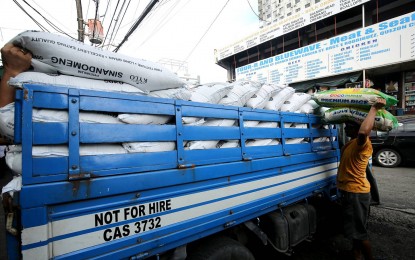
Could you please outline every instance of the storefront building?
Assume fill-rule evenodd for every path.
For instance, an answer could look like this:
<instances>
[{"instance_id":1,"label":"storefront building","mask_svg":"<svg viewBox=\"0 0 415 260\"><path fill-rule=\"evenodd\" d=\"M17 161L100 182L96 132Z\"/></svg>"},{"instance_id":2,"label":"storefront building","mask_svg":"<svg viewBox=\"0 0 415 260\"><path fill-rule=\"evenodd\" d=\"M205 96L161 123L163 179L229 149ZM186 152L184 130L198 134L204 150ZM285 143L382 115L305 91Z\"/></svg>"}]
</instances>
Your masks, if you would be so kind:
<instances>
[{"instance_id":1,"label":"storefront building","mask_svg":"<svg viewBox=\"0 0 415 260\"><path fill-rule=\"evenodd\" d=\"M404 0L396 1L373 0L369 1L333 0L309 2L311 1L289 1L292 8L287 10L299 10L288 16L279 16L280 19L271 23L236 43L216 51L216 63L228 70L228 80L251 80L290 85L301 93L332 88L353 87L370 87L397 97L399 101L398 106L389 109L394 115L415 114L415 1ZM286 5L288 1L279 1Z\"/></svg>"}]
</instances>

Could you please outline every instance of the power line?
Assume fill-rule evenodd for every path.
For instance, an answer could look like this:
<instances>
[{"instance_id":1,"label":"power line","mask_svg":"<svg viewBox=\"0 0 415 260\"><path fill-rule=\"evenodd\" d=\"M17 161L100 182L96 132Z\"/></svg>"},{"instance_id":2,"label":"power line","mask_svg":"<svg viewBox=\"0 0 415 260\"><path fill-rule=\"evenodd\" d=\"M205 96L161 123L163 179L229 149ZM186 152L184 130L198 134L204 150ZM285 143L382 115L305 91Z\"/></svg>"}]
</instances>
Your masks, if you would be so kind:
<instances>
[{"instance_id":1,"label":"power line","mask_svg":"<svg viewBox=\"0 0 415 260\"><path fill-rule=\"evenodd\" d=\"M187 61L188 59L192 54L197 47L200 43L204 37L208 32L213 25L224 9L229 2L231 0L228 0L217 15L205 32L194 47L188 55L184 61Z\"/></svg>"},{"instance_id":2,"label":"power line","mask_svg":"<svg viewBox=\"0 0 415 260\"><path fill-rule=\"evenodd\" d=\"M49 13L36 2L33 0L31 0L36 6L42 10L42 13L44 13L48 15L50 18L51 16L54 21L55 19L55 22L59 23L61 27L63 27L66 31L70 31L72 30L68 28L57 19L56 19Z\"/></svg>"},{"instance_id":3,"label":"power line","mask_svg":"<svg viewBox=\"0 0 415 260\"><path fill-rule=\"evenodd\" d=\"M128 39L137 28L142 21L156 4L159 0L152 0L147 6L136 22L130 29L127 33L124 38L121 42L114 50L114 52L117 52L120 48Z\"/></svg>"},{"instance_id":4,"label":"power line","mask_svg":"<svg viewBox=\"0 0 415 260\"><path fill-rule=\"evenodd\" d=\"M163 17L159 23L158 21L158 23L154 29L156 32L160 30L173 18L191 1L189 0L181 7L181 9L177 11L175 11L177 12L169 17L167 16L169 15L163 16ZM140 47L142 46L149 40L154 36L157 35L154 33L149 35L138 47ZM170 13L172 13L178 5L179 4L181 0L179 0L174 3L170 10ZM165 3L164 1L162 5L160 2L160 5L156 7L158 8L170 1L166 1Z\"/></svg>"},{"instance_id":5,"label":"power line","mask_svg":"<svg viewBox=\"0 0 415 260\"><path fill-rule=\"evenodd\" d=\"M128 8L131 2L131 0L129 0L129 1L124 11L124 13L122 17L120 22L116 31L113 39L112 42L114 41L119 31L121 25L123 21L126 14ZM111 46L111 42L110 40L110 44Z\"/></svg>"},{"instance_id":6,"label":"power line","mask_svg":"<svg viewBox=\"0 0 415 260\"><path fill-rule=\"evenodd\" d=\"M112 16L110 24L108 28L108 32L106 33L102 44L104 44L101 46L104 46L106 40L108 35L111 28L112 23L114 19L116 11L117 11L120 0L118 0L116 6L116 7ZM108 48L110 46L107 46L107 50Z\"/></svg>"},{"instance_id":7,"label":"power line","mask_svg":"<svg viewBox=\"0 0 415 260\"><path fill-rule=\"evenodd\" d=\"M27 16L32 19L35 24L39 26L39 28L43 31L45 31L50 32L34 18L19 4L21 3L19 3L15 0L12 1L27 15Z\"/></svg>"},{"instance_id":8,"label":"power line","mask_svg":"<svg viewBox=\"0 0 415 260\"><path fill-rule=\"evenodd\" d=\"M87 12L86 10L85 18L82 20L86 21L88 19L88 15L90 6L91 0L89 0L88 3ZM82 30L83 30L84 33L85 31L86 23L84 22Z\"/></svg>"},{"instance_id":9,"label":"power line","mask_svg":"<svg viewBox=\"0 0 415 260\"><path fill-rule=\"evenodd\" d=\"M25 0L22 1L31 8L45 20L52 28L61 33L64 34L73 39L75 39L57 26L41 14L37 9L32 6ZM15 4L17 2L14 0Z\"/></svg>"},{"instance_id":10,"label":"power line","mask_svg":"<svg viewBox=\"0 0 415 260\"><path fill-rule=\"evenodd\" d=\"M262 19L254 10L252 6L249 1L250 0L247 0L248 4L250 7L252 11L255 15L256 16L257 16L260 21L266 21Z\"/></svg>"},{"instance_id":11,"label":"power line","mask_svg":"<svg viewBox=\"0 0 415 260\"><path fill-rule=\"evenodd\" d=\"M109 38L108 45L108 49L111 44L113 40L113 38L114 32L115 34L116 35L118 31L117 26L119 23L120 16L124 8L126 2L127 1L123 0L123 2L119 11L116 18L114 19L115 21L113 29L111 33L110 40ZM114 37L115 39L115 35Z\"/></svg>"}]
</instances>

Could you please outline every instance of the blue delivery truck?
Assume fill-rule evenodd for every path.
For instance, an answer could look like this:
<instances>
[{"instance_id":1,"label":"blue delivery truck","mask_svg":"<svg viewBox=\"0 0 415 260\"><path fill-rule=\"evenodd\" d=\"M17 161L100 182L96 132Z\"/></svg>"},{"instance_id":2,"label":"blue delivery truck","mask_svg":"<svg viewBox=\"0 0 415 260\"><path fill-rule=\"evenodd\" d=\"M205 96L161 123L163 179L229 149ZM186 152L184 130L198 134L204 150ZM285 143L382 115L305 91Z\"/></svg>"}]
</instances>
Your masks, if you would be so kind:
<instances>
[{"instance_id":1,"label":"blue delivery truck","mask_svg":"<svg viewBox=\"0 0 415 260\"><path fill-rule=\"evenodd\" d=\"M24 84L17 92L15 106L14 143L21 146L21 190L12 195L3 194L1 237L1 253L7 259L223 259L254 259L256 252L247 245L248 241L256 240L281 252L289 253L293 246L311 237L316 231L318 208L314 203L330 202L336 199L337 192L335 184L339 155L338 133L334 126L322 126L319 116L194 102L105 92L47 85ZM80 152L85 145L120 144L126 142L174 142L176 148L166 151L84 155ZM171 122L163 125L94 123L79 121L80 114L87 112L110 114L142 114L171 116ZM34 109L67 111L68 122L33 122ZM185 148L188 141L231 141L239 143L236 147L192 150ZM235 120L235 125L226 127L183 124L183 117ZM32 152L36 146L66 146L69 154L44 157L34 156ZM247 146L248 140L277 139L277 145ZM278 127L245 127L247 121L276 122ZM288 127L293 124L302 124L300 128ZM300 137L301 142L289 142Z\"/></svg>"}]
</instances>

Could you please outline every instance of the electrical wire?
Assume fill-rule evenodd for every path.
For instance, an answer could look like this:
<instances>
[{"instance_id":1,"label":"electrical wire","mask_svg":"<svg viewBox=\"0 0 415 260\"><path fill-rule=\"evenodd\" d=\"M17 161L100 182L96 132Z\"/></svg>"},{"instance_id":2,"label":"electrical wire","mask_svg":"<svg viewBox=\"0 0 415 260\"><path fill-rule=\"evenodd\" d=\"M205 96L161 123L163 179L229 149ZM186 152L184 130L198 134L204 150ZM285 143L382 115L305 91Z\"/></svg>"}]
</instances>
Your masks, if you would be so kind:
<instances>
[{"instance_id":1,"label":"electrical wire","mask_svg":"<svg viewBox=\"0 0 415 260\"><path fill-rule=\"evenodd\" d=\"M120 48L128 39L137 28L144 19L151 11L155 5L160 1L158 0L152 0L146 7L143 12L138 19L126 34L123 39L120 43L113 51L113 52L117 52Z\"/></svg>"},{"instance_id":2,"label":"electrical wire","mask_svg":"<svg viewBox=\"0 0 415 260\"><path fill-rule=\"evenodd\" d=\"M228 0L217 15L205 32L194 47L191 51L187 56L184 61L187 61L191 55L192 55L194 51L200 43L204 37L208 32L215 22L222 12L229 2L231 0Z\"/></svg>"},{"instance_id":3,"label":"electrical wire","mask_svg":"<svg viewBox=\"0 0 415 260\"><path fill-rule=\"evenodd\" d=\"M85 29L86 25L85 21L87 21L88 17L87 19L88 15L90 6L91 0L89 0L88 3L87 12L86 10L85 18L82 19L84 20L83 27L83 32L85 32Z\"/></svg>"},{"instance_id":4,"label":"electrical wire","mask_svg":"<svg viewBox=\"0 0 415 260\"><path fill-rule=\"evenodd\" d=\"M126 23L122 26L119 28L123 28L130 25L131 24L137 20L134 19ZM135 17L137 14L138 9L140 5L141 1L138 1L138 3L134 12L134 15L131 17Z\"/></svg>"},{"instance_id":5,"label":"electrical wire","mask_svg":"<svg viewBox=\"0 0 415 260\"><path fill-rule=\"evenodd\" d=\"M36 19L31 16L16 0L13 0L13 1L27 16L32 19L35 24L39 26L39 27L42 31L46 31L49 32L46 27L45 27L39 23Z\"/></svg>"},{"instance_id":6,"label":"electrical wire","mask_svg":"<svg viewBox=\"0 0 415 260\"><path fill-rule=\"evenodd\" d=\"M174 14L169 17L167 16L169 15L161 16L163 17L159 23L158 23L154 29L156 32L160 30L173 18L191 1L189 0L180 8L182 9L179 10ZM157 35L154 33L152 34L151 34L136 48L138 48L142 46L149 40L154 36ZM169 13L172 13L180 2L180 0L174 3L173 7L171 7ZM160 5L156 7L160 7L162 5ZM169 1L166 1L163 5L167 2ZM156 12L156 9L155 10Z\"/></svg>"},{"instance_id":7,"label":"electrical wire","mask_svg":"<svg viewBox=\"0 0 415 260\"><path fill-rule=\"evenodd\" d=\"M53 15L52 15L49 13L44 9L36 2L33 0L31 0L33 3L37 5L37 7L41 9L43 13L47 14L50 18L51 16L55 21L56 22L60 24L61 26L62 27L66 29L66 31L70 31L72 30L68 28L57 19L54 18Z\"/></svg>"},{"instance_id":8,"label":"electrical wire","mask_svg":"<svg viewBox=\"0 0 415 260\"><path fill-rule=\"evenodd\" d=\"M118 33L120 29L120 27L123 21L129 6L131 2L131 0L129 0L129 1L125 9L124 8L124 13L118 26L117 31L116 29L114 37L112 41L110 39L110 45L112 45L114 41L115 40Z\"/></svg>"},{"instance_id":9,"label":"electrical wire","mask_svg":"<svg viewBox=\"0 0 415 260\"><path fill-rule=\"evenodd\" d=\"M107 12L111 2L111 0L109 0L107 3L106 9L103 15L102 16L103 18L102 23L103 25L106 17Z\"/></svg>"},{"instance_id":10,"label":"electrical wire","mask_svg":"<svg viewBox=\"0 0 415 260\"><path fill-rule=\"evenodd\" d=\"M53 23L41 14L37 9L32 6L25 0L22 1L31 8L45 20L50 26L58 32L63 34L71 38L76 40L76 39L68 34ZM13 1L17 2L15 0Z\"/></svg>"},{"instance_id":11,"label":"electrical wire","mask_svg":"<svg viewBox=\"0 0 415 260\"><path fill-rule=\"evenodd\" d=\"M108 30L107 35L106 33L104 39L102 43L102 47L103 47L105 43L110 30L111 30L112 23L114 19L115 15L117 11L120 0L118 0L116 6L116 7L112 16L110 24L108 28ZM109 47L110 46L107 46L107 51Z\"/></svg>"},{"instance_id":12,"label":"electrical wire","mask_svg":"<svg viewBox=\"0 0 415 260\"><path fill-rule=\"evenodd\" d=\"M247 0L247 2L250 7L250 8L255 15L256 16L257 16L260 21L266 21L261 18L260 17L254 10L252 6L249 1L250 0Z\"/></svg>"},{"instance_id":13,"label":"electrical wire","mask_svg":"<svg viewBox=\"0 0 415 260\"><path fill-rule=\"evenodd\" d=\"M117 34L117 30L116 28L119 22L120 16L124 8L126 2L124 1L126 0L123 0L123 2L119 11L117 15L116 19L114 19L115 21L112 32L111 31L111 35L108 42L108 49L111 44L113 40L113 37L114 33Z\"/></svg>"}]
</instances>

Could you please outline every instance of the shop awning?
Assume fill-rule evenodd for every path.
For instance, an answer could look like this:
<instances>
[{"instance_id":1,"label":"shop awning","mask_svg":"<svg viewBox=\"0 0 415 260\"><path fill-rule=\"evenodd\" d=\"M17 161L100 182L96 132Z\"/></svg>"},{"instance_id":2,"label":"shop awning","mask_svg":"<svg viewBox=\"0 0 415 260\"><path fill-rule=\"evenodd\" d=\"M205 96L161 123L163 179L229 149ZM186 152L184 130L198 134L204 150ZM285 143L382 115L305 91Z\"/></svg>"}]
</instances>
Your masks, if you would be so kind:
<instances>
[{"instance_id":1,"label":"shop awning","mask_svg":"<svg viewBox=\"0 0 415 260\"><path fill-rule=\"evenodd\" d=\"M295 88L297 92L305 92L310 89L313 88L317 88L321 86L333 87L337 87L339 86L344 87L345 84L351 82L356 82L360 77L362 73L361 71L357 72L356 72L345 74L322 78L296 83L289 84L289 86Z\"/></svg>"}]
</instances>

